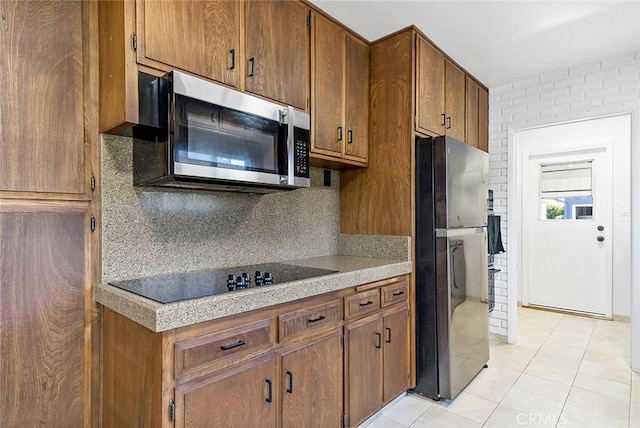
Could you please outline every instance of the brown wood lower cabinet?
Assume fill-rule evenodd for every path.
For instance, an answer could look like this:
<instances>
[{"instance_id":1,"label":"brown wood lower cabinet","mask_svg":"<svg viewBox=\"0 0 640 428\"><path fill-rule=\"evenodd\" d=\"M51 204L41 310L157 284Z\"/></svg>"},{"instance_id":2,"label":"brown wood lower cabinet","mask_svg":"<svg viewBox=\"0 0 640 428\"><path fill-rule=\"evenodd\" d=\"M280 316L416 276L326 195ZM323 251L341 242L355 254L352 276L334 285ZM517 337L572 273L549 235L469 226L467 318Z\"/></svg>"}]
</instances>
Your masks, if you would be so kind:
<instances>
[{"instance_id":1,"label":"brown wood lower cabinet","mask_svg":"<svg viewBox=\"0 0 640 428\"><path fill-rule=\"evenodd\" d=\"M282 356L282 427L312 428L339 427L341 422L343 397L342 356L341 336L342 329L335 329L328 335L319 339L309 341L280 352Z\"/></svg>"},{"instance_id":2,"label":"brown wood lower cabinet","mask_svg":"<svg viewBox=\"0 0 640 428\"><path fill-rule=\"evenodd\" d=\"M0 200L0 332L1 368L0 393L2 397L0 427L26 427L45 426L76 427L89 426L90 421L84 416L90 404L89 385L90 344L89 307L85 296L90 286L86 261L88 220L88 204L60 202L15 202Z\"/></svg>"},{"instance_id":3,"label":"brown wood lower cabinet","mask_svg":"<svg viewBox=\"0 0 640 428\"><path fill-rule=\"evenodd\" d=\"M391 308L383 313L384 341L384 351L383 360L384 364L383 373L383 385L384 387L383 398L384 403L389 402L407 389L409 380L408 377L409 370L407 325L408 321L408 309L406 305L399 305Z\"/></svg>"},{"instance_id":4,"label":"brown wood lower cabinet","mask_svg":"<svg viewBox=\"0 0 640 428\"><path fill-rule=\"evenodd\" d=\"M373 414L384 405L408 389L409 385L408 309L406 302L399 303L372 315L348 323L345 328L347 353L346 363L347 381L345 394L349 427L355 427Z\"/></svg>"},{"instance_id":5,"label":"brown wood lower cabinet","mask_svg":"<svg viewBox=\"0 0 640 428\"><path fill-rule=\"evenodd\" d=\"M356 426L380 408L383 400L382 390L383 368L382 338L381 333L380 316L377 314L348 324L346 328L346 343L348 355L347 362L348 382L347 386L349 426Z\"/></svg>"},{"instance_id":6,"label":"brown wood lower cabinet","mask_svg":"<svg viewBox=\"0 0 640 428\"><path fill-rule=\"evenodd\" d=\"M276 422L277 405L276 390L276 359L275 352L265 355L207 377L178 386L175 391L176 428L191 427L274 427Z\"/></svg>"},{"instance_id":7,"label":"brown wood lower cabinet","mask_svg":"<svg viewBox=\"0 0 640 428\"><path fill-rule=\"evenodd\" d=\"M359 293L353 288L163 332L154 332L105 307L103 320L103 387L104 393L103 428L148 427L159 428L210 427L311 428L340 427L347 419L354 427L408 388L408 349L406 292L406 278L369 284ZM385 299L389 304L381 309L381 286L385 295L405 296L399 300ZM351 310L343 311L344 305L351 306Z\"/></svg>"}]
</instances>

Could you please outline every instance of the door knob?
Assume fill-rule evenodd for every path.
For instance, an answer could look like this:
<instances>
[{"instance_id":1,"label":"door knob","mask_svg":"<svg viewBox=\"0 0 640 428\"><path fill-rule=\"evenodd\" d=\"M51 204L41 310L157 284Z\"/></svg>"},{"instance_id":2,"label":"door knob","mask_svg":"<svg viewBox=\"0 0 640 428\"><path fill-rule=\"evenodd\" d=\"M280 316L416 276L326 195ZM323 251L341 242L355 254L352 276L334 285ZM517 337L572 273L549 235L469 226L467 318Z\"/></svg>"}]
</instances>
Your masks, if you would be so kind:
<instances>
[{"instance_id":1,"label":"door knob","mask_svg":"<svg viewBox=\"0 0 640 428\"><path fill-rule=\"evenodd\" d=\"M602 236L598 236L597 239L598 242L602 242L606 239Z\"/></svg>"},{"instance_id":2,"label":"door knob","mask_svg":"<svg viewBox=\"0 0 640 428\"><path fill-rule=\"evenodd\" d=\"M597 227L598 232L599 231L603 231L604 230L604 226L601 226L601 225Z\"/></svg>"}]
</instances>

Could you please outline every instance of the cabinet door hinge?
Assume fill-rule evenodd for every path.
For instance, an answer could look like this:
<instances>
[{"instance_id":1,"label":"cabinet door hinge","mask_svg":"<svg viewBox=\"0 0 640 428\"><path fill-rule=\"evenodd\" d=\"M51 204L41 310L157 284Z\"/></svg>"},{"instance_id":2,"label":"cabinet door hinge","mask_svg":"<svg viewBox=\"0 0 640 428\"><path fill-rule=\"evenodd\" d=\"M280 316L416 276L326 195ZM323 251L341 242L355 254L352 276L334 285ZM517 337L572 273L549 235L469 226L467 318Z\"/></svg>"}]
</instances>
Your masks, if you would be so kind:
<instances>
[{"instance_id":1,"label":"cabinet door hinge","mask_svg":"<svg viewBox=\"0 0 640 428\"><path fill-rule=\"evenodd\" d=\"M96 182L95 177L92 173L91 175L90 184L91 191L94 192L96 187Z\"/></svg>"},{"instance_id":2,"label":"cabinet door hinge","mask_svg":"<svg viewBox=\"0 0 640 428\"><path fill-rule=\"evenodd\" d=\"M92 215L90 219L90 229L92 233L95 232L96 225L96 221L95 216Z\"/></svg>"},{"instance_id":3,"label":"cabinet door hinge","mask_svg":"<svg viewBox=\"0 0 640 428\"><path fill-rule=\"evenodd\" d=\"M346 418L344 412L341 416L340 420L340 424L341 428L346 428Z\"/></svg>"},{"instance_id":4,"label":"cabinet door hinge","mask_svg":"<svg viewBox=\"0 0 640 428\"><path fill-rule=\"evenodd\" d=\"M134 32L131 36L131 47L134 52L137 52L137 36Z\"/></svg>"},{"instance_id":5,"label":"cabinet door hinge","mask_svg":"<svg viewBox=\"0 0 640 428\"><path fill-rule=\"evenodd\" d=\"M170 400L168 408L168 413L170 423L175 421L175 402L174 400Z\"/></svg>"},{"instance_id":6,"label":"cabinet door hinge","mask_svg":"<svg viewBox=\"0 0 640 428\"><path fill-rule=\"evenodd\" d=\"M308 28L311 28L311 12L310 10L307 16L307 24Z\"/></svg>"}]
</instances>

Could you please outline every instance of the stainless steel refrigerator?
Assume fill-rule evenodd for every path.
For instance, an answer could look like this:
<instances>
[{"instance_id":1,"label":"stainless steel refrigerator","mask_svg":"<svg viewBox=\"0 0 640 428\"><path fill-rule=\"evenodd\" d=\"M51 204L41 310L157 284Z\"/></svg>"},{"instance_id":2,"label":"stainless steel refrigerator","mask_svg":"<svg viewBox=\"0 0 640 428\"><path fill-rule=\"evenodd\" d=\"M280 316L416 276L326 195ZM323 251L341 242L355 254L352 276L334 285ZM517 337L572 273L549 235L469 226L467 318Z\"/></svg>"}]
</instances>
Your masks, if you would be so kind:
<instances>
[{"instance_id":1,"label":"stainless steel refrigerator","mask_svg":"<svg viewBox=\"0 0 640 428\"><path fill-rule=\"evenodd\" d=\"M488 154L474 147L448 137L416 138L415 229L416 297L415 320L417 385L413 391L435 399L454 399L489 361L488 325L487 208Z\"/></svg>"}]
</instances>

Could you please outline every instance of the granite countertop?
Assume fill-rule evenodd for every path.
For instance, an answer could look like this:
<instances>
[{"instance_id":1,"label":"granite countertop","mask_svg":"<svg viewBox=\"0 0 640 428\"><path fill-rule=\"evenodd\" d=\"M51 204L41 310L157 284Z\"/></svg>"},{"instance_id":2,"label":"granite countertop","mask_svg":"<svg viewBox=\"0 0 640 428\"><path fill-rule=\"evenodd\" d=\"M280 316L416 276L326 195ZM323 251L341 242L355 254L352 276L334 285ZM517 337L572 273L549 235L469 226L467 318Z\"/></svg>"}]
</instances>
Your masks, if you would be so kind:
<instances>
[{"instance_id":1,"label":"granite countertop","mask_svg":"<svg viewBox=\"0 0 640 428\"><path fill-rule=\"evenodd\" d=\"M211 320L317 295L410 273L412 268L411 262L405 259L384 259L364 257L335 255L284 261L283 263L300 266L337 271L336 273L294 281L220 294L172 303L164 304L146 298L105 283L96 287L96 301L109 308L156 332L160 332L197 323Z\"/></svg>"}]
</instances>

